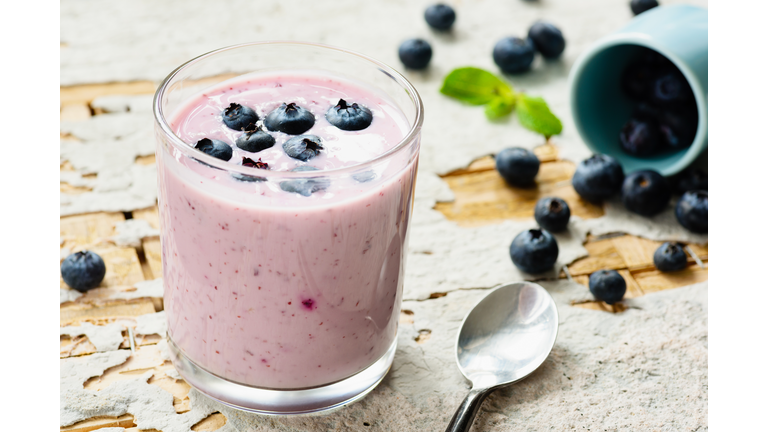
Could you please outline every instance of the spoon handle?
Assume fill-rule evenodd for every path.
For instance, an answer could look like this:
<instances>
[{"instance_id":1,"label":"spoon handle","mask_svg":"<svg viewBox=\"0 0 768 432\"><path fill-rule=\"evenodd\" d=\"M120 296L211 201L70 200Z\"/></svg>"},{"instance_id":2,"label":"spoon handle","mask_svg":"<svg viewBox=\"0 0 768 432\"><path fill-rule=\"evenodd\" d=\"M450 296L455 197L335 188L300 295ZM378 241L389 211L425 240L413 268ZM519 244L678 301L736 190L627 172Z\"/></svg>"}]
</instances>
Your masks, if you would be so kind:
<instances>
[{"instance_id":1,"label":"spoon handle","mask_svg":"<svg viewBox=\"0 0 768 432\"><path fill-rule=\"evenodd\" d=\"M468 432L472 425L474 419L482 403L491 392L491 389L485 388L478 389L472 388L455 413L448 426L445 432Z\"/></svg>"}]
</instances>

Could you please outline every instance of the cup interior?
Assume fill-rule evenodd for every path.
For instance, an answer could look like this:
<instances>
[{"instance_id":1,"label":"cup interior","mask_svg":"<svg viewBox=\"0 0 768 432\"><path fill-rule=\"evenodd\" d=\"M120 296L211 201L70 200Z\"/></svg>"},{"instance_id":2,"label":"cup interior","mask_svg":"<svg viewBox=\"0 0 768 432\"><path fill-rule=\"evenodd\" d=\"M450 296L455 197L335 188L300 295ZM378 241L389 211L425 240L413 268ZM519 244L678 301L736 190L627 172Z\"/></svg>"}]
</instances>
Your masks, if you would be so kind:
<instances>
[{"instance_id":1,"label":"cup interior","mask_svg":"<svg viewBox=\"0 0 768 432\"><path fill-rule=\"evenodd\" d=\"M678 59L655 47L641 43L624 41L616 41L594 51L591 56L582 60L575 68L571 80L571 104L575 123L585 143L593 152L610 155L619 161L627 173L642 169L653 169L666 176L673 175L687 167L701 152L707 146L707 133L706 108L702 92L692 72ZM629 120L637 103L628 97L621 89L621 77L626 66L637 59L638 55L647 47L665 56L680 70L693 90L698 112L698 127L693 142L690 147L674 151L668 150L652 156L639 157L628 154L620 146L619 135L623 125Z\"/></svg>"}]
</instances>

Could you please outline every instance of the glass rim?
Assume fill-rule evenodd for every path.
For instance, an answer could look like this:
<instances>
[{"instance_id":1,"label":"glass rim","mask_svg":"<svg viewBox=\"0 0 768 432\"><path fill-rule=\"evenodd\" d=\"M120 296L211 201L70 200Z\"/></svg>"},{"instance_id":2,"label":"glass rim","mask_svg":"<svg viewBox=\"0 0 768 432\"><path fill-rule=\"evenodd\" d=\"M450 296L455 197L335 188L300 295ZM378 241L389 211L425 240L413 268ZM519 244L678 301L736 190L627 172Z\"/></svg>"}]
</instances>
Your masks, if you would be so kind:
<instances>
[{"instance_id":1,"label":"glass rim","mask_svg":"<svg viewBox=\"0 0 768 432\"><path fill-rule=\"evenodd\" d=\"M413 85L399 72L393 68L381 62L363 54L350 50L329 45L309 42L276 40L245 43L233 45L213 50L193 58L182 64L171 72L160 84L153 98L153 116L155 121L174 148L186 156L222 170L252 176L256 175L265 179L274 178L314 178L332 175L340 175L356 172L389 158L403 150L416 139L423 125L423 103L419 94ZM383 73L389 76L409 93L416 109L415 118L408 132L397 145L383 153L371 159L346 167L315 171L275 171L246 167L219 159L197 150L175 134L166 120L165 114L162 106L162 99L171 82L183 71L208 58L224 52L246 47L262 45L289 45L319 48L338 52L360 58L374 65Z\"/></svg>"}]
</instances>

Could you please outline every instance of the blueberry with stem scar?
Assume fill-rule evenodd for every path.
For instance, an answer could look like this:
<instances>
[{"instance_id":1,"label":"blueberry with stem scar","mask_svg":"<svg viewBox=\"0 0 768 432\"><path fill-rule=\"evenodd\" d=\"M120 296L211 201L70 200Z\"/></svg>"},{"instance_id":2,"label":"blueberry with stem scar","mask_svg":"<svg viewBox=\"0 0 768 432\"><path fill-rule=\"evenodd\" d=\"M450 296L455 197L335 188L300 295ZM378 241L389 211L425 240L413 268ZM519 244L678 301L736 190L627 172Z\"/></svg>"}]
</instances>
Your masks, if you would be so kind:
<instances>
[{"instance_id":1,"label":"blueberry with stem scar","mask_svg":"<svg viewBox=\"0 0 768 432\"><path fill-rule=\"evenodd\" d=\"M291 157L305 162L316 156L324 149L321 138L314 135L299 135L288 140L283 144L283 148L287 155Z\"/></svg>"},{"instance_id":2,"label":"blueberry with stem scar","mask_svg":"<svg viewBox=\"0 0 768 432\"><path fill-rule=\"evenodd\" d=\"M510 246L510 255L513 262L520 270L529 273L541 273L551 269L557 260L559 251L557 243L554 237L547 231L543 229L530 229L522 232L516 236Z\"/></svg>"},{"instance_id":3,"label":"blueberry with stem scar","mask_svg":"<svg viewBox=\"0 0 768 432\"><path fill-rule=\"evenodd\" d=\"M653 256L653 261L655 266L659 271L666 272L671 272L685 269L687 265L687 257L683 247L681 244L673 242L665 242L656 250Z\"/></svg>"},{"instance_id":4,"label":"blueberry with stem scar","mask_svg":"<svg viewBox=\"0 0 768 432\"><path fill-rule=\"evenodd\" d=\"M256 129L250 131L246 131L239 137L237 139L235 143L237 147L245 151L252 152L252 153L259 152L274 146L275 142L275 138L271 135L265 132L260 128L256 127Z\"/></svg>"},{"instance_id":5,"label":"blueberry with stem scar","mask_svg":"<svg viewBox=\"0 0 768 432\"><path fill-rule=\"evenodd\" d=\"M254 130L259 117L253 109L236 103L232 103L222 111L222 116L224 124L229 128L235 130Z\"/></svg>"},{"instance_id":6,"label":"blueberry with stem scar","mask_svg":"<svg viewBox=\"0 0 768 432\"><path fill-rule=\"evenodd\" d=\"M315 122L314 116L311 112L295 103L284 103L269 113L264 120L264 124L269 131L277 131L292 135L298 135L303 133L312 128Z\"/></svg>"},{"instance_id":7,"label":"blueberry with stem scar","mask_svg":"<svg viewBox=\"0 0 768 432\"><path fill-rule=\"evenodd\" d=\"M602 301L611 305L622 300L626 292L626 282L620 274L614 270L600 270L591 274L589 278L589 288L596 300Z\"/></svg>"},{"instance_id":8,"label":"blueberry with stem scar","mask_svg":"<svg viewBox=\"0 0 768 432\"><path fill-rule=\"evenodd\" d=\"M373 119L373 115L369 109L356 103L348 104L344 99L340 99L337 105L329 109L326 113L326 119L333 125L340 129L348 131L358 131L367 128L371 123Z\"/></svg>"}]
</instances>

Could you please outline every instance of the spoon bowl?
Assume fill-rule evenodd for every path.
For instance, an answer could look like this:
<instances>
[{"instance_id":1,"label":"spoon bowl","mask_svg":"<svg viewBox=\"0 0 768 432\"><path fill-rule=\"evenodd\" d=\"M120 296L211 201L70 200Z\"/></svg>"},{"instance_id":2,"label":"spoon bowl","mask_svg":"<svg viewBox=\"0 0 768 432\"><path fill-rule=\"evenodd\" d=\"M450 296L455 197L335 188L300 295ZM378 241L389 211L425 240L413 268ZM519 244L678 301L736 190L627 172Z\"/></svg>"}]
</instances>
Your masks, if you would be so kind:
<instances>
[{"instance_id":1,"label":"spoon bowl","mask_svg":"<svg viewBox=\"0 0 768 432\"><path fill-rule=\"evenodd\" d=\"M558 327L558 312L553 299L542 286L529 282L518 282L498 287L476 304L464 320L458 334L456 358L460 371L472 384L472 389L455 414L447 430L453 432L468 431L483 400L495 389L522 380L536 370L549 355L556 339Z\"/></svg>"}]
</instances>

